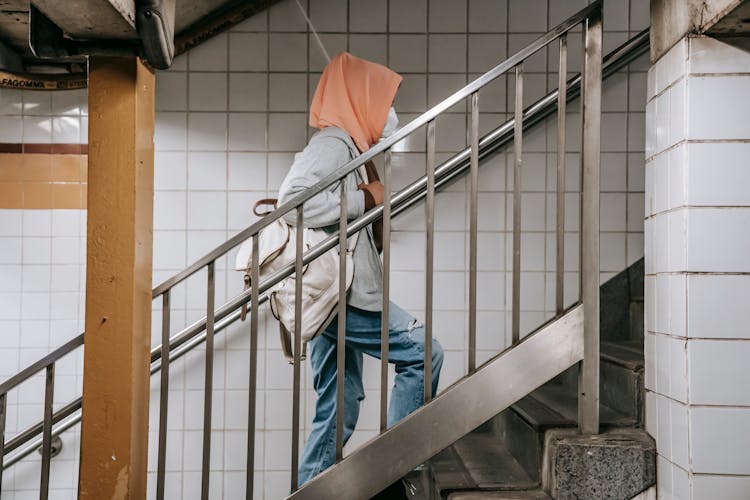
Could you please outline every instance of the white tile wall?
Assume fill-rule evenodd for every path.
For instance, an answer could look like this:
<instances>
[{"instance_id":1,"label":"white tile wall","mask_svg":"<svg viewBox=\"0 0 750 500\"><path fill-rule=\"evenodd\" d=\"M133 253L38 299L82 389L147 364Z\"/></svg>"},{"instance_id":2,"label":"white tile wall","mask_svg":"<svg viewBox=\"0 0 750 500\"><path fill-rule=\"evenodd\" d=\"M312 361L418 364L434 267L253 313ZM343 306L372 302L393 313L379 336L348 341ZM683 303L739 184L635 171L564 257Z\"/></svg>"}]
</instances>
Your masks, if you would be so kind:
<instances>
[{"instance_id":1,"label":"white tile wall","mask_svg":"<svg viewBox=\"0 0 750 500\"><path fill-rule=\"evenodd\" d=\"M177 59L171 70L157 74L155 185L154 282L161 281L253 221L248 209L254 200L275 195L295 152L304 147L308 137L307 106L324 63L293 0L285 0ZM528 5L504 0L379 0L334 0L306 3L330 53L345 49L405 73L396 106L403 124L585 5L586 1L536 0ZM57 295L47 298L47 317L70 309L57 307L83 288L81 252L85 245L82 232L49 234L59 215L36 223L12 213L0 216L0 273L7 273L0 320L14 325L0 347L12 359L0 365L10 373L41 355L33 345L60 345L55 328L38 328L30 321L62 322L70 319L30 320L34 313L22 306L48 274ZM643 256L643 215L646 73L641 62L605 84L602 190L603 278ZM522 329L528 333L554 311L555 125L553 120L524 137ZM500 154L481 170L479 358L485 361L508 343L510 315L510 238L512 155ZM436 294L436 334L447 351L441 386L450 384L465 372L466 287L467 217L466 183L458 182L438 196L436 269L440 292ZM244 489L244 466L237 445L245 440L248 340L242 324L217 337L213 487L217 497L237 498ZM289 482L288 394L292 374L278 350L276 323L264 317L262 323L256 450L256 489L270 499L286 495ZM189 411L201 397L203 359L198 351L172 365L168 491L170 498L191 498L198 489L197 465L179 458L192 456L199 436L200 412ZM423 214L415 208L394 225L392 282L394 299L417 316L423 316ZM85 113L85 98L44 100L46 93L15 99L0 95L0 112L27 118L29 137L73 133L68 113ZM567 133L566 260L566 302L574 301L577 286L579 118L575 104L570 106ZM173 290L173 333L205 314L205 280L202 276ZM504 121L515 90L502 78L481 93L481 124L483 132ZM424 134L400 148L393 158L395 185L402 187L422 174L424 166ZM529 102L554 87L557 58L551 51L528 61L525 98ZM633 10L647 9L643 0L608 1L606 8L618 20L607 23L607 45L626 38L640 20ZM465 145L465 105L460 104L439 121L438 142L442 160ZM376 429L377 362L365 365L365 386L369 393L351 446L370 438ZM222 262L217 266L217 300L235 295L241 288L241 277ZM3 118L0 135L24 138L24 120ZM309 430L315 394L308 392L303 418ZM580 50L570 42L570 69L580 66ZM159 342L160 306L155 303L154 342ZM46 115L60 111L59 127ZM676 361L665 368L672 374L682 366ZM64 275L79 277L75 287ZM21 336L28 345L16 352ZM311 374L303 376L309 391ZM70 372L80 374L80 362ZM681 385L669 391L681 395ZM86 129L83 115L78 129ZM18 110L27 102L28 112Z\"/></svg>"},{"instance_id":2,"label":"white tile wall","mask_svg":"<svg viewBox=\"0 0 750 500\"><path fill-rule=\"evenodd\" d=\"M645 235L646 245L646 348L647 428L657 441L660 495L669 498L744 498L748 476L744 427L750 423L745 367L750 338L745 319L749 242L746 237L748 198L738 186L745 184L746 145L750 132L740 114L745 112L740 87L746 88L749 56L715 40L700 37L683 39L650 68L648 76L648 103L646 107Z\"/></svg>"}]
</instances>

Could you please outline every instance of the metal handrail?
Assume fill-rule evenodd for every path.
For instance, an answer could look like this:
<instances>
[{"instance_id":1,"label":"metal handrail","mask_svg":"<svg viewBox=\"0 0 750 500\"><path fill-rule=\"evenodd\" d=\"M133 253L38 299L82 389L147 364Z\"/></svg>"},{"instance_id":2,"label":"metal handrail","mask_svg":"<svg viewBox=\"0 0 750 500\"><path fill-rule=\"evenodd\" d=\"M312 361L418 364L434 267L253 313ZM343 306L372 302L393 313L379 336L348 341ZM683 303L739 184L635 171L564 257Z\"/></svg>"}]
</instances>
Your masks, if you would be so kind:
<instances>
[{"instance_id":1,"label":"metal handrail","mask_svg":"<svg viewBox=\"0 0 750 500\"><path fill-rule=\"evenodd\" d=\"M603 60L602 79L609 77L648 51L649 45L649 30L645 29L609 53ZM83 344L84 334L82 333L49 354L0 384L0 395L7 392L79 347ZM33 439L42 432L43 422L38 422L5 443L4 450L5 454L16 452L3 463L3 468L8 468L32 453L42 445L41 438ZM174 335L169 341L170 361L179 358L205 341L205 316ZM479 143L479 159L485 159L512 142L514 120L510 119L484 136ZM461 176L469 168L470 148L466 148L436 168L436 187L441 188ZM533 127L554 113L558 93L556 89L525 109L523 118L524 130ZM426 190L426 178L422 177L393 196L394 217L423 200ZM220 320L215 327L216 332L220 332L240 318L239 308L250 301L250 292L244 292L226 303L216 310L216 318ZM51 435L56 436L80 422L81 397L79 397L54 413L52 420L56 426ZM379 206L350 223L346 235L352 235L382 217L384 207ZM335 233L304 254L303 262L307 263L336 245L338 237ZM581 74L569 78L566 93L568 102L580 96ZM264 292L293 271L293 263L285 269L263 282L260 289ZM192 267L204 262L220 248L232 248L239 243L227 246L233 240L251 230L254 225L244 230L194 263ZM151 375L159 371L162 346L158 345L151 350ZM153 290L153 298L159 297L159 288L184 273L184 271L163 282ZM268 299L265 295L260 298L261 303Z\"/></svg>"},{"instance_id":2,"label":"metal handrail","mask_svg":"<svg viewBox=\"0 0 750 500\"><path fill-rule=\"evenodd\" d=\"M383 153L421 127L433 120L439 115L465 99L539 50L586 19L602 5L598 2L594 2L566 20L481 76L413 120L387 138L382 140L368 150L342 166L303 192L291 198L269 214L214 249L180 272L155 287L153 291L154 298L200 270L252 236L258 234L261 230L320 193L375 157Z\"/></svg>"}]
</instances>

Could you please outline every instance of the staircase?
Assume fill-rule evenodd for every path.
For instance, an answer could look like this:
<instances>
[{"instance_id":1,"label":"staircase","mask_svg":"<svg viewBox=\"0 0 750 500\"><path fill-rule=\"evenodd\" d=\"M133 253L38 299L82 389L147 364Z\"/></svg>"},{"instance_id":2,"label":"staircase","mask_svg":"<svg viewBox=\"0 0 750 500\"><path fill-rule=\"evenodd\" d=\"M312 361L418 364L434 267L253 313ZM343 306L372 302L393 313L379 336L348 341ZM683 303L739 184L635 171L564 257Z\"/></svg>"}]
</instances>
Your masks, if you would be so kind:
<instances>
[{"instance_id":1,"label":"staircase","mask_svg":"<svg viewBox=\"0 0 750 500\"><path fill-rule=\"evenodd\" d=\"M497 498L518 498L498 490L537 489L547 484L541 478L547 429L574 428L592 436L598 434L601 426L638 426L642 418L642 347L639 355L631 338L603 331L600 360L598 207L599 107L601 81L643 53L649 47L646 31L611 53L601 66L601 0L598 0L564 22L308 190L238 234L153 290L153 297L162 299L162 345L152 351L152 373L161 372L161 394L156 498L168 498L164 484L170 363L204 342L206 346L206 408L210 408L212 372L209 368L215 336L240 317L240 308L248 304L251 342L249 427L254 426L259 309L271 288L335 245L346 246L346 238L382 217L384 225L384 275L389 276L391 218L424 200L426 213L426 297L431 299L435 190L468 173L471 180L469 370L467 375L403 421L361 446L302 488L296 483L299 444L301 346L298 339L294 347L292 478L290 498L368 498L429 460L418 481L435 497L468 498L487 493ZM522 339L519 333L521 209L514 210L513 345L480 367L476 363L476 330L477 174L480 163L513 141L516 160L514 206L519 206L523 131L558 111L558 144L565 144L565 105L580 94L582 103L582 288L582 298L566 310L562 304L563 269L557 268L558 316ZM215 261L249 238L257 244L259 231L291 211L302 213L303 203L378 155L384 156L386 193L390 193L390 150L396 144L422 128L427 128L427 174L354 222L342 218L338 234L334 234L264 281L259 281L257 261L253 266L253 287L217 308L213 303ZM52 402L55 364L83 345L83 334L0 385L0 473L42 446L41 491L47 491L53 438L80 421L80 398L53 413ZM43 369L47 374L44 420L5 443L4 428L7 393ZM509 71L516 75L515 117L480 138L478 129L479 93L485 85ZM173 287L202 270L208 272L206 316L170 338L170 293ZM557 90L523 110L523 61L551 44L558 43L561 67ZM471 102L470 146L438 167L435 161L435 120L446 110L469 98ZM579 26L583 27L585 54L582 75L566 80L568 32ZM211 411L204 411L203 497L207 499L210 463ZM431 300L426 300L426 344L430 345L432 318ZM253 433L249 433L247 470L253 471ZM558 155L558 178L564 179L564 151ZM564 234L562 211L558 210L558 242ZM247 475L248 499L253 497L253 473ZM625 402L617 400L624 386L632 397ZM381 385L381 401L387 398L387 375ZM564 182L558 182L558 197L562 199ZM388 304L389 290L384 284L384 304ZM562 262L564 245L559 245L558 262ZM539 490L529 498L545 498ZM608 317L606 309L601 314L605 326ZM338 452L344 447L339 435ZM343 334L338 349L343 353Z\"/></svg>"},{"instance_id":2,"label":"staircase","mask_svg":"<svg viewBox=\"0 0 750 500\"><path fill-rule=\"evenodd\" d=\"M546 493L554 490L556 498L580 498L581 480L565 481L553 466L557 451L556 442L574 433L577 425L577 369L573 366L521 399L433 457L422 472L406 477L405 482L415 491L413 498L443 499L502 498L549 498ZM630 482L609 481L611 490L600 498L618 498L628 500L655 483L655 447L650 437L642 430L644 410L643 349L643 259L602 285L600 409L601 424L604 438L622 439L621 449L636 451L634 456L622 455L621 460L628 459L632 466Z\"/></svg>"}]
</instances>

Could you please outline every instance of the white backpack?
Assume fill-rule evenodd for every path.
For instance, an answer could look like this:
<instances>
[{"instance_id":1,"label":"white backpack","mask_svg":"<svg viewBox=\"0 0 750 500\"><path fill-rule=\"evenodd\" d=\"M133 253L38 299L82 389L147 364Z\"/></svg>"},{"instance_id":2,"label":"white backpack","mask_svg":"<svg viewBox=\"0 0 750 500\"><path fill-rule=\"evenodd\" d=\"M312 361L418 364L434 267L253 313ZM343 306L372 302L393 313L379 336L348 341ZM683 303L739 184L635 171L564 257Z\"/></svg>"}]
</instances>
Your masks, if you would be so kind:
<instances>
[{"instance_id":1,"label":"white backpack","mask_svg":"<svg viewBox=\"0 0 750 500\"><path fill-rule=\"evenodd\" d=\"M323 331L330 323L336 315L339 295L339 253L337 245L303 267L302 280L302 294L301 337L304 346ZM280 218L259 232L258 250L259 274L261 282L296 259L296 228L289 225ZM270 292L269 301L273 315L279 321L282 350L287 360L293 363L292 336L295 331L295 301L296 275L292 274L273 287ZM244 272L245 290L251 286L252 237L243 243L236 258L235 269ZM307 252L329 236L323 229L303 228L303 252ZM354 271L353 253L358 239L358 233L349 238L346 256L346 289L350 289ZM276 206L276 199L264 199L255 203L254 214L261 216L267 215L271 211L259 212L258 207L264 205ZM245 319L247 306L243 306L241 319ZM305 349L300 357L304 359Z\"/></svg>"}]
</instances>

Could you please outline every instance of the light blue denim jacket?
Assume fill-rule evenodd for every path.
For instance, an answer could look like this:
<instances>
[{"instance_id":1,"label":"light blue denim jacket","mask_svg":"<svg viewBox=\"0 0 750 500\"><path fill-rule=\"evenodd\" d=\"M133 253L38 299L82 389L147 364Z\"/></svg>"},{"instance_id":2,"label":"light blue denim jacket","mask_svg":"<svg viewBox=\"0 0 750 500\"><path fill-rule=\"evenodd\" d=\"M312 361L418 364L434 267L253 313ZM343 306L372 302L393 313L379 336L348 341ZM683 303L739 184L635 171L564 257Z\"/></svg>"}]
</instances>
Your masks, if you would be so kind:
<instances>
[{"instance_id":1,"label":"light blue denim jacket","mask_svg":"<svg viewBox=\"0 0 750 500\"><path fill-rule=\"evenodd\" d=\"M327 127L314 134L305 149L295 155L294 161L280 188L278 197L280 204L306 190L358 155L359 152L348 134L338 127ZM367 311L380 311L382 307L382 263L374 243L372 227L368 226L360 235L353 254L354 268L353 280L348 297L348 304ZM322 228L328 232L335 232L338 228L340 209L340 182L336 182L304 204L303 216L306 227ZM347 196L348 220L356 219L365 212L364 192L356 187L361 183L366 181L356 169L344 179ZM292 210L285 215L286 222L293 225L296 221L296 211Z\"/></svg>"}]
</instances>

